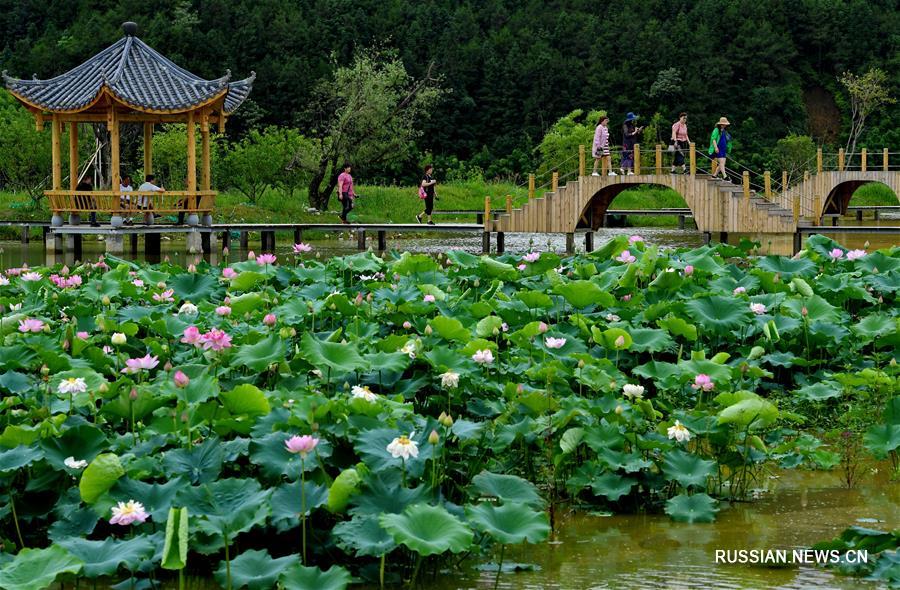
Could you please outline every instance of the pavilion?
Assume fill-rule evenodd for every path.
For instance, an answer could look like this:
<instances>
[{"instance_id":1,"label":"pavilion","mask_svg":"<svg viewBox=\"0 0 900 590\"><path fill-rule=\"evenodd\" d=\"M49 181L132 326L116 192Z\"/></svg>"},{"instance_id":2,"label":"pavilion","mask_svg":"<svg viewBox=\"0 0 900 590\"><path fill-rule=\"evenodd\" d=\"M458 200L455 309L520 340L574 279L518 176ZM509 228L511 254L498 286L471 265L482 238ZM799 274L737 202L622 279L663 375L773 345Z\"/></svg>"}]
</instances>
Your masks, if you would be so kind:
<instances>
[{"instance_id":1,"label":"pavilion","mask_svg":"<svg viewBox=\"0 0 900 590\"><path fill-rule=\"evenodd\" d=\"M210 224L216 192L211 189L210 151L210 125L215 124L222 133L228 116L237 109L250 93L255 74L240 81L230 81L230 71L220 78L211 80L201 78L180 67L139 39L135 22L127 22L123 24L124 37L80 65L63 74L46 80L13 78L3 72L5 86L35 117L37 130L42 131L46 120L50 122L52 134L52 188L46 191L53 216L53 225L62 225L64 213L70 214L70 222L78 224L79 214L91 212L110 213L112 226L122 225L124 215L146 213L187 215L188 224L197 225L202 214L204 225ZM120 192L120 126L126 123L143 124L144 174L151 174L153 169L152 136L155 123L187 123L187 161L186 190L145 193ZM76 191L79 180L78 123L105 123L110 135L109 158L111 186L108 190ZM61 130L66 123L69 127L69 190L62 188ZM197 180L196 129L198 123L201 137L200 183Z\"/></svg>"}]
</instances>

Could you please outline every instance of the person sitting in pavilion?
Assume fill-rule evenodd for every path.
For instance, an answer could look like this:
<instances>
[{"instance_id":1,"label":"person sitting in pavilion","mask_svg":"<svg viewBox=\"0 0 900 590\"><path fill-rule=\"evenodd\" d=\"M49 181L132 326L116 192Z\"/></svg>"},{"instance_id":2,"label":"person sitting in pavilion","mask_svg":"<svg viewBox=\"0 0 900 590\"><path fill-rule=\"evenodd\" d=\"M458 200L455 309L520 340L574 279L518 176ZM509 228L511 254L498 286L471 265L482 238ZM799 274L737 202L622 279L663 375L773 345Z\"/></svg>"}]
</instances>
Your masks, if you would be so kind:
<instances>
[{"instance_id":1,"label":"person sitting in pavilion","mask_svg":"<svg viewBox=\"0 0 900 590\"><path fill-rule=\"evenodd\" d=\"M156 177L152 174L147 174L145 177L145 182L138 187L138 193L160 192L159 193L165 192L165 188L154 184ZM140 194L136 197L138 208L146 210L151 209L151 202L149 196L145 194L141 195ZM145 213L145 222L149 223L150 217L153 214Z\"/></svg>"}]
</instances>

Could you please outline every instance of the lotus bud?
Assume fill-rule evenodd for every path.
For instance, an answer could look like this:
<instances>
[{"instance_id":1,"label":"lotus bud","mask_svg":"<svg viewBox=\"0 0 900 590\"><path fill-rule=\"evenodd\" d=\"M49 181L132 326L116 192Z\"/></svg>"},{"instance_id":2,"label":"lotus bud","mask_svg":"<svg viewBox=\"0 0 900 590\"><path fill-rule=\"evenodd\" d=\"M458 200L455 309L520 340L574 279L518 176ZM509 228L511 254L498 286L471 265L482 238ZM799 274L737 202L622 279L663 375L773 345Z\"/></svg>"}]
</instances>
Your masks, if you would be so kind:
<instances>
[{"instance_id":1,"label":"lotus bud","mask_svg":"<svg viewBox=\"0 0 900 590\"><path fill-rule=\"evenodd\" d=\"M189 421L189 416L187 412L183 412L181 415L181 422L186 423Z\"/></svg>"},{"instance_id":2,"label":"lotus bud","mask_svg":"<svg viewBox=\"0 0 900 590\"><path fill-rule=\"evenodd\" d=\"M61 345L63 349L64 350L68 350L70 346L70 344L68 340L64 340Z\"/></svg>"},{"instance_id":3,"label":"lotus bud","mask_svg":"<svg viewBox=\"0 0 900 590\"><path fill-rule=\"evenodd\" d=\"M157 283L157 288L164 290L165 290L166 286L166 283L163 281L161 281Z\"/></svg>"},{"instance_id":4,"label":"lotus bud","mask_svg":"<svg viewBox=\"0 0 900 590\"><path fill-rule=\"evenodd\" d=\"M112 344L117 345L124 345L127 341L127 336L123 333L117 332L112 335L111 340Z\"/></svg>"},{"instance_id":5,"label":"lotus bud","mask_svg":"<svg viewBox=\"0 0 900 590\"><path fill-rule=\"evenodd\" d=\"M138 392L137 392L136 388L132 388L129 395L130 400L133 401L137 400L138 396Z\"/></svg>"},{"instance_id":6,"label":"lotus bud","mask_svg":"<svg viewBox=\"0 0 900 590\"><path fill-rule=\"evenodd\" d=\"M316 432L318 431L320 427L318 423L317 422L313 422L310 427L312 432Z\"/></svg>"},{"instance_id":7,"label":"lotus bud","mask_svg":"<svg viewBox=\"0 0 900 590\"><path fill-rule=\"evenodd\" d=\"M895 367L897 366L897 362L896 358L892 358L889 363L889 364L891 367Z\"/></svg>"},{"instance_id":8,"label":"lotus bud","mask_svg":"<svg viewBox=\"0 0 900 590\"><path fill-rule=\"evenodd\" d=\"M492 331L492 335L496 337L497 336L499 336L500 332L500 330L499 329L495 327Z\"/></svg>"},{"instance_id":9,"label":"lotus bud","mask_svg":"<svg viewBox=\"0 0 900 590\"><path fill-rule=\"evenodd\" d=\"M408 321L404 321L402 325L404 329L410 329L412 326L412 324Z\"/></svg>"},{"instance_id":10,"label":"lotus bud","mask_svg":"<svg viewBox=\"0 0 900 590\"><path fill-rule=\"evenodd\" d=\"M109 296L104 295L101 300L102 304L105 306L109 306L111 303Z\"/></svg>"},{"instance_id":11,"label":"lotus bud","mask_svg":"<svg viewBox=\"0 0 900 590\"><path fill-rule=\"evenodd\" d=\"M879 295L878 302L879 304L883 304L884 303L883 296Z\"/></svg>"},{"instance_id":12,"label":"lotus bud","mask_svg":"<svg viewBox=\"0 0 900 590\"><path fill-rule=\"evenodd\" d=\"M332 303L329 307L329 309L333 311L336 310L336 304Z\"/></svg>"},{"instance_id":13,"label":"lotus bud","mask_svg":"<svg viewBox=\"0 0 900 590\"><path fill-rule=\"evenodd\" d=\"M616 339L614 343L617 348L621 348L625 346L625 341L624 336L620 335Z\"/></svg>"},{"instance_id":14,"label":"lotus bud","mask_svg":"<svg viewBox=\"0 0 900 590\"><path fill-rule=\"evenodd\" d=\"M229 247L225 246L224 248L223 246L222 253L223 257L227 258L229 255L230 251Z\"/></svg>"},{"instance_id":15,"label":"lotus bud","mask_svg":"<svg viewBox=\"0 0 900 590\"><path fill-rule=\"evenodd\" d=\"M617 405L615 409L615 413L618 415L620 415L622 414L624 410L623 406L619 405Z\"/></svg>"},{"instance_id":16,"label":"lotus bud","mask_svg":"<svg viewBox=\"0 0 900 590\"><path fill-rule=\"evenodd\" d=\"M189 264L187 268L187 271L190 273L196 273L196 266L193 264Z\"/></svg>"},{"instance_id":17,"label":"lotus bud","mask_svg":"<svg viewBox=\"0 0 900 590\"><path fill-rule=\"evenodd\" d=\"M864 244L864 249L868 250L870 246L870 242L867 240Z\"/></svg>"},{"instance_id":18,"label":"lotus bud","mask_svg":"<svg viewBox=\"0 0 900 590\"><path fill-rule=\"evenodd\" d=\"M349 383L350 382L345 381L343 385L343 389L346 391L349 391L351 387Z\"/></svg>"},{"instance_id":19,"label":"lotus bud","mask_svg":"<svg viewBox=\"0 0 900 590\"><path fill-rule=\"evenodd\" d=\"M190 379L186 374L179 370L175 374L173 378L174 383L177 387L182 388L186 387L190 383Z\"/></svg>"},{"instance_id":20,"label":"lotus bud","mask_svg":"<svg viewBox=\"0 0 900 590\"><path fill-rule=\"evenodd\" d=\"M354 301L357 306L361 305L364 299L362 293L360 293L362 292L358 293Z\"/></svg>"},{"instance_id":21,"label":"lotus bud","mask_svg":"<svg viewBox=\"0 0 900 590\"><path fill-rule=\"evenodd\" d=\"M544 322L543 321L539 323L539 327L538 328L540 333L545 333L549 330L549 326Z\"/></svg>"},{"instance_id":22,"label":"lotus bud","mask_svg":"<svg viewBox=\"0 0 900 590\"><path fill-rule=\"evenodd\" d=\"M373 299L373 294L370 292L369 292L366 297L366 301L370 303Z\"/></svg>"},{"instance_id":23,"label":"lotus bud","mask_svg":"<svg viewBox=\"0 0 900 590\"><path fill-rule=\"evenodd\" d=\"M57 301L58 299L58 295L57 293L53 293L52 298L53 301Z\"/></svg>"},{"instance_id":24,"label":"lotus bud","mask_svg":"<svg viewBox=\"0 0 900 590\"><path fill-rule=\"evenodd\" d=\"M691 265L686 265L684 269L684 275L686 276L690 276L692 275L694 271L694 267Z\"/></svg>"},{"instance_id":25,"label":"lotus bud","mask_svg":"<svg viewBox=\"0 0 900 590\"><path fill-rule=\"evenodd\" d=\"M438 418L438 422L442 424L447 415L446 412L442 411L439 416Z\"/></svg>"},{"instance_id":26,"label":"lotus bud","mask_svg":"<svg viewBox=\"0 0 900 590\"><path fill-rule=\"evenodd\" d=\"M430 324L428 326L427 324L424 330L424 334L427 336L432 334L433 332L433 330Z\"/></svg>"},{"instance_id":27,"label":"lotus bud","mask_svg":"<svg viewBox=\"0 0 900 590\"><path fill-rule=\"evenodd\" d=\"M454 421L451 415L446 413L443 417L443 419L439 419L439 422L444 426L448 428L452 427Z\"/></svg>"},{"instance_id":28,"label":"lotus bud","mask_svg":"<svg viewBox=\"0 0 900 590\"><path fill-rule=\"evenodd\" d=\"M247 256L247 260L255 260L256 258L254 251L250 250L252 251L248 251Z\"/></svg>"},{"instance_id":29,"label":"lotus bud","mask_svg":"<svg viewBox=\"0 0 900 590\"><path fill-rule=\"evenodd\" d=\"M524 392L524 385L520 383L520 384L517 385L517 393L521 394L522 393Z\"/></svg>"},{"instance_id":30,"label":"lotus bud","mask_svg":"<svg viewBox=\"0 0 900 590\"><path fill-rule=\"evenodd\" d=\"M105 382L99 386L98 391L99 393L104 394L108 392L109 390L108 384Z\"/></svg>"},{"instance_id":31,"label":"lotus bud","mask_svg":"<svg viewBox=\"0 0 900 590\"><path fill-rule=\"evenodd\" d=\"M801 310L801 314L803 317L807 317L808 315L808 311L807 307L803 306Z\"/></svg>"},{"instance_id":32,"label":"lotus bud","mask_svg":"<svg viewBox=\"0 0 900 590\"><path fill-rule=\"evenodd\" d=\"M173 366L170 361L166 361L166 362L163 367L164 371L168 372L169 370L170 372L173 367Z\"/></svg>"},{"instance_id":33,"label":"lotus bud","mask_svg":"<svg viewBox=\"0 0 900 590\"><path fill-rule=\"evenodd\" d=\"M297 333L296 329L292 327L291 329L290 327L289 333L291 337L296 337Z\"/></svg>"},{"instance_id":34,"label":"lotus bud","mask_svg":"<svg viewBox=\"0 0 900 590\"><path fill-rule=\"evenodd\" d=\"M433 445L437 445L440 439L439 435L436 430L432 430L428 438L428 442Z\"/></svg>"},{"instance_id":35,"label":"lotus bud","mask_svg":"<svg viewBox=\"0 0 900 590\"><path fill-rule=\"evenodd\" d=\"M746 374L750 368L748 363L744 362L743 361L740 365L740 370L742 374Z\"/></svg>"},{"instance_id":36,"label":"lotus bud","mask_svg":"<svg viewBox=\"0 0 900 590\"><path fill-rule=\"evenodd\" d=\"M480 281L479 279L475 279L475 280L473 283L474 287L476 287L476 288L480 286Z\"/></svg>"},{"instance_id":37,"label":"lotus bud","mask_svg":"<svg viewBox=\"0 0 900 590\"><path fill-rule=\"evenodd\" d=\"M291 337L290 330L288 327L284 327L279 330L279 335L282 339L286 339Z\"/></svg>"},{"instance_id":38,"label":"lotus bud","mask_svg":"<svg viewBox=\"0 0 900 590\"><path fill-rule=\"evenodd\" d=\"M169 346L168 344L164 344L161 346L161 350L164 352L168 352L169 350Z\"/></svg>"},{"instance_id":39,"label":"lotus bud","mask_svg":"<svg viewBox=\"0 0 900 590\"><path fill-rule=\"evenodd\" d=\"M263 319L263 323L268 326L274 326L276 323L277 319L275 315L275 314L270 313L266 315L265 315Z\"/></svg>"},{"instance_id":40,"label":"lotus bud","mask_svg":"<svg viewBox=\"0 0 900 590\"><path fill-rule=\"evenodd\" d=\"M580 359L577 365L579 369L583 369L585 365L585 363L583 359Z\"/></svg>"}]
</instances>

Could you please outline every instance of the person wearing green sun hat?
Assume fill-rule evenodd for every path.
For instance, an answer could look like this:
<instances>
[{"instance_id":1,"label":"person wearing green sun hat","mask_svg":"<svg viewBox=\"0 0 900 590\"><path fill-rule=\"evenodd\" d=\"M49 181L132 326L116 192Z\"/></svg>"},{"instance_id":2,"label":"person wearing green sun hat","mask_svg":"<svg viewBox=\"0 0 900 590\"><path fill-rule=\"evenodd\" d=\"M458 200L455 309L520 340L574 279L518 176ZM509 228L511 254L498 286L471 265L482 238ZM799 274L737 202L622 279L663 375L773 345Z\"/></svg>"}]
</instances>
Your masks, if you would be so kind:
<instances>
[{"instance_id":1,"label":"person wearing green sun hat","mask_svg":"<svg viewBox=\"0 0 900 590\"><path fill-rule=\"evenodd\" d=\"M727 155L731 152L732 146L732 135L726 130L730 123L727 118L723 116L719 120L711 133L710 142L708 153L712 161L712 168L711 173L713 177L719 176L719 172L721 172L721 178L727 181L729 180L726 169L726 165Z\"/></svg>"}]
</instances>

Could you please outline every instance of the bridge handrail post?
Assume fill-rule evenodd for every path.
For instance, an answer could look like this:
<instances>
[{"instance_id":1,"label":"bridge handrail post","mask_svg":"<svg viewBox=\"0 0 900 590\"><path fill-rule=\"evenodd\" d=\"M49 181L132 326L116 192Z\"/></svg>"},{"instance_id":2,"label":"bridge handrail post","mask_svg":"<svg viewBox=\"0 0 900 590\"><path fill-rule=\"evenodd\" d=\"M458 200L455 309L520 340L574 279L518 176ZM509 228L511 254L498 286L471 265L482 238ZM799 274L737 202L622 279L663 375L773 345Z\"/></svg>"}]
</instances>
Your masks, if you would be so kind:
<instances>
[{"instance_id":1,"label":"bridge handrail post","mask_svg":"<svg viewBox=\"0 0 900 590\"><path fill-rule=\"evenodd\" d=\"M689 156L690 172L690 176L695 176L696 172L696 147L694 142L690 142L689 147Z\"/></svg>"},{"instance_id":2,"label":"bridge handrail post","mask_svg":"<svg viewBox=\"0 0 900 590\"><path fill-rule=\"evenodd\" d=\"M845 152L844 148L840 148L838 152L838 171L843 173L845 166Z\"/></svg>"},{"instance_id":3,"label":"bridge handrail post","mask_svg":"<svg viewBox=\"0 0 900 590\"><path fill-rule=\"evenodd\" d=\"M640 175L641 173L640 144L635 143L634 148L633 156L634 160L634 169L633 171L635 175Z\"/></svg>"},{"instance_id":4,"label":"bridge handrail post","mask_svg":"<svg viewBox=\"0 0 900 590\"><path fill-rule=\"evenodd\" d=\"M491 216L490 218L491 208L491 200L490 196L485 196L484 217L485 231L489 232L490 230Z\"/></svg>"},{"instance_id":5,"label":"bridge handrail post","mask_svg":"<svg viewBox=\"0 0 900 590\"><path fill-rule=\"evenodd\" d=\"M528 175L528 197L529 201L534 199L535 193L535 175L532 173Z\"/></svg>"},{"instance_id":6,"label":"bridge handrail post","mask_svg":"<svg viewBox=\"0 0 900 590\"><path fill-rule=\"evenodd\" d=\"M764 171L764 184L765 196L767 200L771 200L772 196L771 177L771 173L768 171Z\"/></svg>"},{"instance_id":7,"label":"bridge handrail post","mask_svg":"<svg viewBox=\"0 0 900 590\"><path fill-rule=\"evenodd\" d=\"M883 148L883 171L888 173L889 169L889 153L888 148Z\"/></svg>"},{"instance_id":8,"label":"bridge handrail post","mask_svg":"<svg viewBox=\"0 0 900 590\"><path fill-rule=\"evenodd\" d=\"M815 194L813 202L813 225L817 226L820 225L821 220L820 216L821 214L820 210L821 204L821 197L819 194Z\"/></svg>"},{"instance_id":9,"label":"bridge handrail post","mask_svg":"<svg viewBox=\"0 0 900 590\"><path fill-rule=\"evenodd\" d=\"M662 174L662 144L656 144L655 149L655 172L657 176Z\"/></svg>"},{"instance_id":10,"label":"bridge handrail post","mask_svg":"<svg viewBox=\"0 0 900 590\"><path fill-rule=\"evenodd\" d=\"M510 195L506 195L505 206L506 204L506 213L510 215L512 214L512 196Z\"/></svg>"},{"instance_id":11,"label":"bridge handrail post","mask_svg":"<svg viewBox=\"0 0 900 590\"><path fill-rule=\"evenodd\" d=\"M744 171L742 175L743 185L743 195L745 200L749 201L750 195L750 176L748 171Z\"/></svg>"},{"instance_id":12,"label":"bridge handrail post","mask_svg":"<svg viewBox=\"0 0 900 590\"><path fill-rule=\"evenodd\" d=\"M793 204L793 217L795 228L799 225L799 221L801 208L801 196L799 192L794 195Z\"/></svg>"},{"instance_id":13,"label":"bridge handrail post","mask_svg":"<svg viewBox=\"0 0 900 590\"><path fill-rule=\"evenodd\" d=\"M552 174L551 187L551 191L555 193L558 189L558 185L559 175L558 171L554 171Z\"/></svg>"},{"instance_id":14,"label":"bridge handrail post","mask_svg":"<svg viewBox=\"0 0 900 590\"><path fill-rule=\"evenodd\" d=\"M782 170L782 193L786 192L788 189L788 174L786 170Z\"/></svg>"},{"instance_id":15,"label":"bridge handrail post","mask_svg":"<svg viewBox=\"0 0 900 590\"><path fill-rule=\"evenodd\" d=\"M586 176L586 152L585 145L580 144L578 149L579 163L579 176Z\"/></svg>"},{"instance_id":16,"label":"bridge handrail post","mask_svg":"<svg viewBox=\"0 0 900 590\"><path fill-rule=\"evenodd\" d=\"M821 174L823 171L823 150L820 146L817 150L817 156L816 154L817 162L817 173Z\"/></svg>"},{"instance_id":17,"label":"bridge handrail post","mask_svg":"<svg viewBox=\"0 0 900 590\"><path fill-rule=\"evenodd\" d=\"M861 172L866 172L867 170L867 148L862 148L861 151Z\"/></svg>"}]
</instances>

